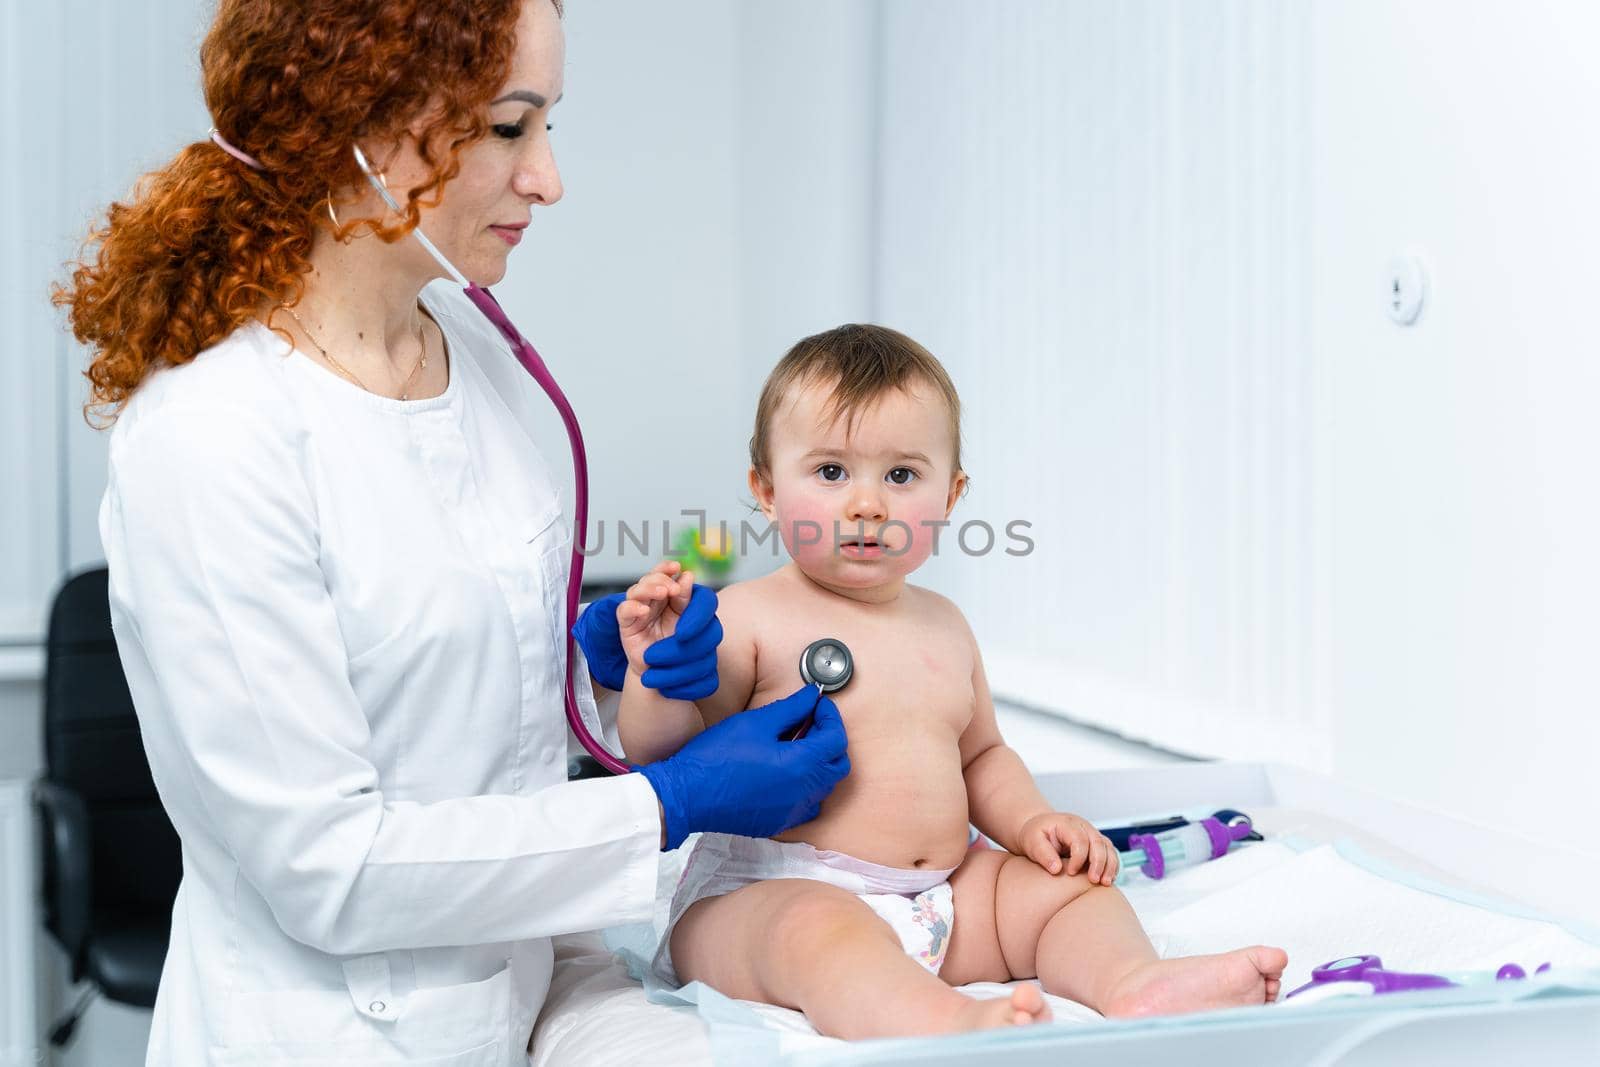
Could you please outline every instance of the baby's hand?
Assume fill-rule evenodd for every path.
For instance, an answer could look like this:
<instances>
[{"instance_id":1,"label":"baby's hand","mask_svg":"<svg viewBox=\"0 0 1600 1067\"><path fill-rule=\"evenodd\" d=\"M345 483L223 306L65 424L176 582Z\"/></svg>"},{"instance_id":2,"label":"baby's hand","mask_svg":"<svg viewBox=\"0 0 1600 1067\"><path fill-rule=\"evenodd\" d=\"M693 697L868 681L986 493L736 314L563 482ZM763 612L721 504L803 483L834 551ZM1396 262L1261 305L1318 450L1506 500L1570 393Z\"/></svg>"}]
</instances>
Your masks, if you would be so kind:
<instances>
[{"instance_id":1,"label":"baby's hand","mask_svg":"<svg viewBox=\"0 0 1600 1067\"><path fill-rule=\"evenodd\" d=\"M1023 826L1019 836L1022 853L1052 874L1061 873L1063 868L1062 856L1066 856L1065 873L1073 876L1085 870L1091 882L1109 886L1114 884L1120 864L1118 851L1107 838L1081 817L1064 813L1051 813L1032 817Z\"/></svg>"},{"instance_id":2,"label":"baby's hand","mask_svg":"<svg viewBox=\"0 0 1600 1067\"><path fill-rule=\"evenodd\" d=\"M693 586L693 576L688 571L680 574L681 564L673 559L659 564L629 589L624 600L617 605L617 618L621 642L631 670L642 675L647 666L644 659L645 650L657 641L673 634L680 616L688 605Z\"/></svg>"}]
</instances>

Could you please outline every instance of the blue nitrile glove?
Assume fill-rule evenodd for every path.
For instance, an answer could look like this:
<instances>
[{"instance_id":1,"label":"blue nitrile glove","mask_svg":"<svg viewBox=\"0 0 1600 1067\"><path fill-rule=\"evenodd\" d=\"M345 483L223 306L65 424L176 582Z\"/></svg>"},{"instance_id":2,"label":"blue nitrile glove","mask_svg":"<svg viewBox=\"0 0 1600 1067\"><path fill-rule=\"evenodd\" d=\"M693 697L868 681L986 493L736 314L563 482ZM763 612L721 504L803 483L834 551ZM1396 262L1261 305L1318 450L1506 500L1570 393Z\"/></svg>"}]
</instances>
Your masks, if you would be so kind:
<instances>
[{"instance_id":1,"label":"blue nitrile glove","mask_svg":"<svg viewBox=\"0 0 1600 1067\"><path fill-rule=\"evenodd\" d=\"M605 688L617 691L622 690L628 664L621 642L619 625L616 618L616 609L625 598L625 593L615 593L590 603L579 616L572 628L572 636L583 651L591 677Z\"/></svg>"},{"instance_id":2,"label":"blue nitrile glove","mask_svg":"<svg viewBox=\"0 0 1600 1067\"><path fill-rule=\"evenodd\" d=\"M672 699L697 700L712 695L718 687L716 652L724 633L716 616L717 600L714 590L695 583L690 601L673 634L650 645L644 654L648 668L641 677L643 684ZM574 624L572 634L584 653L591 676L605 688L621 691L629 664L622 647L616 609L626 595L618 592L591 603Z\"/></svg>"},{"instance_id":3,"label":"blue nitrile glove","mask_svg":"<svg viewBox=\"0 0 1600 1067\"><path fill-rule=\"evenodd\" d=\"M692 832L712 831L754 837L768 837L818 816L821 802L849 772L846 731L835 704L809 684L793 694L762 707L738 713L697 735L672 757L638 768L655 790L663 808L667 849L675 848ZM814 715L814 722L804 739L783 742L779 737Z\"/></svg>"}]
</instances>

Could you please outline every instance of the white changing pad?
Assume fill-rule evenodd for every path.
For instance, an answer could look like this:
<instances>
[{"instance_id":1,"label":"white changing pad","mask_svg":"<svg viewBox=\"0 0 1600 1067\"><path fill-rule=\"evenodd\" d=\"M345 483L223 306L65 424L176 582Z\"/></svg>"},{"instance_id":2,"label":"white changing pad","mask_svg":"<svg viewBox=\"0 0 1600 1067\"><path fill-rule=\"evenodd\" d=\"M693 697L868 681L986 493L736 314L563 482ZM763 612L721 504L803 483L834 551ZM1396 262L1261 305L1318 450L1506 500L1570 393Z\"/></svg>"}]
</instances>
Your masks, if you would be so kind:
<instances>
[{"instance_id":1,"label":"white changing pad","mask_svg":"<svg viewBox=\"0 0 1600 1067\"><path fill-rule=\"evenodd\" d=\"M1392 970L1492 970L1509 961L1529 970L1549 960L1559 976L1600 989L1600 940L1591 931L1577 931L1409 867L1356 842L1348 827L1295 812L1264 811L1253 814L1269 840L1238 849L1225 858L1176 873L1160 883L1134 879L1124 890L1163 957L1222 951L1252 943L1280 944L1291 956L1283 985L1285 993L1308 980L1312 966L1358 953L1377 953ZM853 1059L853 1045L817 1035L798 1012L730 1000L698 984L650 998L595 935L559 941L558 969L535 1036L534 1065L652 1062L663 1065ZM1049 997L1056 1021L1049 1027L1024 1028L1068 1036L1070 1028L1111 1027L1096 1013L1071 1001ZM643 927L610 932L612 943L647 958L652 932ZM1004 1037L946 1037L946 1043L1016 1044L1019 1035ZM983 984L963 989L974 996L1003 995L1005 986ZM1288 1003L1247 1012L1314 1011ZM677 872L663 863L665 897Z\"/></svg>"}]
</instances>

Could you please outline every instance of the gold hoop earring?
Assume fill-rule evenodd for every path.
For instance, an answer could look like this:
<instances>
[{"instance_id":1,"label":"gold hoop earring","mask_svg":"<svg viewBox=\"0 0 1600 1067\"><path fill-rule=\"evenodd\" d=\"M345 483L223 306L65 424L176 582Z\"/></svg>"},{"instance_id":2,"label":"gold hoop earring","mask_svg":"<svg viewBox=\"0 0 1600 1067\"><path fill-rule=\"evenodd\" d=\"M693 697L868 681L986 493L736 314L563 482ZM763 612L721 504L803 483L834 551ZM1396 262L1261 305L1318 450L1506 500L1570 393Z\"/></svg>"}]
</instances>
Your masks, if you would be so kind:
<instances>
[{"instance_id":1,"label":"gold hoop earring","mask_svg":"<svg viewBox=\"0 0 1600 1067\"><path fill-rule=\"evenodd\" d=\"M330 188L325 200L328 215L334 227L336 232L342 227L336 216Z\"/></svg>"}]
</instances>

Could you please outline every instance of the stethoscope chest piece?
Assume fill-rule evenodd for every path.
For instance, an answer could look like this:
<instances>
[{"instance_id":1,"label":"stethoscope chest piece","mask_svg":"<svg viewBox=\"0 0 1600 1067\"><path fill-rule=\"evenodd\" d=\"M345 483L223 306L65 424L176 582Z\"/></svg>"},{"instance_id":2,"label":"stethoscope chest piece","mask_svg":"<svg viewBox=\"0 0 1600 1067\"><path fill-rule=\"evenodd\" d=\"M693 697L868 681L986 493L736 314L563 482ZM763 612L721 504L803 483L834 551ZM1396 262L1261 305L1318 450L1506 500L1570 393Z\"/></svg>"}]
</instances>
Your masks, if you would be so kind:
<instances>
[{"instance_id":1,"label":"stethoscope chest piece","mask_svg":"<svg viewBox=\"0 0 1600 1067\"><path fill-rule=\"evenodd\" d=\"M800 673L806 684L818 686L821 692L828 693L840 690L850 681L853 671L853 659L847 647L839 640L832 638L822 638L807 646L800 658Z\"/></svg>"}]
</instances>

